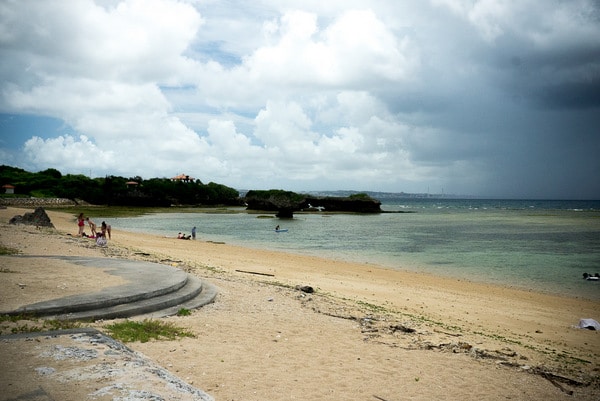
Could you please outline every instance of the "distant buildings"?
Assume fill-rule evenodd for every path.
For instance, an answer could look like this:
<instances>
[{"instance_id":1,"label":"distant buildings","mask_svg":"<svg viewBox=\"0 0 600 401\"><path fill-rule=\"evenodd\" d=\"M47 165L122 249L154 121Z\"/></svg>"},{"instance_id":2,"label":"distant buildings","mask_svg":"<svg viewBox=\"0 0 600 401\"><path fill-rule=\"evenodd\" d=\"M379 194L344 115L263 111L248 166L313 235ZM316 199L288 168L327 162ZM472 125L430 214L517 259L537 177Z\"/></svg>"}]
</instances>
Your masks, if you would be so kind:
<instances>
[{"instance_id":1,"label":"distant buildings","mask_svg":"<svg viewBox=\"0 0 600 401\"><path fill-rule=\"evenodd\" d=\"M190 182L195 180L194 178L189 176L190 175L181 174L171 178L172 181L179 181L186 182Z\"/></svg>"}]
</instances>

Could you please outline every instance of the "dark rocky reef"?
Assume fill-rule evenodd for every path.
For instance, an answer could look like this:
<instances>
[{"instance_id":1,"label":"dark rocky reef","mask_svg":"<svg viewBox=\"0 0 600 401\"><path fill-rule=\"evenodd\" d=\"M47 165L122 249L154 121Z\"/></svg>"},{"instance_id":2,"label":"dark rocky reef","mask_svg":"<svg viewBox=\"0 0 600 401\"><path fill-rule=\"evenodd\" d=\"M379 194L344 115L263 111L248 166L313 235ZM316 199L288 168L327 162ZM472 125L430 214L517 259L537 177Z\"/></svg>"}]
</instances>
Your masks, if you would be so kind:
<instances>
[{"instance_id":1,"label":"dark rocky reef","mask_svg":"<svg viewBox=\"0 0 600 401\"><path fill-rule=\"evenodd\" d=\"M339 212L368 213L381 213L381 201L372 198L360 196L356 197L351 196L349 197L307 197L305 201L307 205L303 205L303 209L312 208L322 209L326 211Z\"/></svg>"},{"instance_id":2,"label":"dark rocky reef","mask_svg":"<svg viewBox=\"0 0 600 401\"><path fill-rule=\"evenodd\" d=\"M367 213L381 213L381 202L372 198L365 194L358 194L347 197L320 197L298 194L293 192L280 190L258 191L252 190L247 193L244 199L248 210L273 211L277 212L277 217L292 218L294 212L305 211L313 211L318 210L328 212Z\"/></svg>"},{"instance_id":3,"label":"dark rocky reef","mask_svg":"<svg viewBox=\"0 0 600 401\"><path fill-rule=\"evenodd\" d=\"M23 215L17 215L9 220L9 224L17 224L34 225L38 227L46 227L55 228L51 221L44 208L38 206L33 213L26 213Z\"/></svg>"}]
</instances>

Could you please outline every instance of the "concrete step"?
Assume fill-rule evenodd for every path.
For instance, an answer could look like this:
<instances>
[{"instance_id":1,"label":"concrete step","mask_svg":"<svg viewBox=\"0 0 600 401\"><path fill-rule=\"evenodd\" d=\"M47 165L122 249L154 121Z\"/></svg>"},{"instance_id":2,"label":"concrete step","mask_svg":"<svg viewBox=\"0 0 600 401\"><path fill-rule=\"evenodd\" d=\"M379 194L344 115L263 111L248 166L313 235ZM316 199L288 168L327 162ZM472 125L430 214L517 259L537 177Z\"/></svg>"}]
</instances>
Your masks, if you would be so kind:
<instances>
[{"instance_id":1,"label":"concrete step","mask_svg":"<svg viewBox=\"0 0 600 401\"><path fill-rule=\"evenodd\" d=\"M170 266L141 261L106 258L59 256L43 257L50 263L57 258L85 269L89 269L89 274L93 275L95 271L99 270L109 274L119 276L126 280L127 284L111 287L103 288L96 292L68 296L27 305L6 313L11 315L20 314L34 314L40 316L71 313L119 305L164 295L178 290L187 284L188 273ZM56 279L68 282L68 277L62 277ZM102 287L101 281L98 287ZM21 256L25 258L32 256Z\"/></svg>"},{"instance_id":2,"label":"concrete step","mask_svg":"<svg viewBox=\"0 0 600 401\"><path fill-rule=\"evenodd\" d=\"M183 308L189 310L196 309L213 302L218 294L218 289L213 285L203 280L202 287L202 291L195 297L183 303L174 306L144 314L137 317L150 319L154 318L158 318L175 315Z\"/></svg>"},{"instance_id":3,"label":"concrete step","mask_svg":"<svg viewBox=\"0 0 600 401\"><path fill-rule=\"evenodd\" d=\"M50 319L75 320L92 320L122 318L144 315L159 317L176 314L181 308L194 309L214 301L217 291L215 287L190 274L171 266L141 261L107 258L79 257L59 256L55 257L44 257L50 263L56 258L90 270L90 275L99 270L105 273L120 276L126 280L126 284L104 288L91 293L68 296L27 305L16 310L1 313L15 315L28 313Z\"/></svg>"},{"instance_id":4,"label":"concrete step","mask_svg":"<svg viewBox=\"0 0 600 401\"><path fill-rule=\"evenodd\" d=\"M62 320L82 320L91 321L105 319L125 318L142 315L152 314L156 317L162 317L176 314L182 308L190 309L200 307L213 301L216 296L216 291L212 290L205 293L204 288L205 286L202 280L192 275L188 275L186 284L178 290L165 294L130 302L72 313L60 314L49 316L46 318Z\"/></svg>"}]
</instances>

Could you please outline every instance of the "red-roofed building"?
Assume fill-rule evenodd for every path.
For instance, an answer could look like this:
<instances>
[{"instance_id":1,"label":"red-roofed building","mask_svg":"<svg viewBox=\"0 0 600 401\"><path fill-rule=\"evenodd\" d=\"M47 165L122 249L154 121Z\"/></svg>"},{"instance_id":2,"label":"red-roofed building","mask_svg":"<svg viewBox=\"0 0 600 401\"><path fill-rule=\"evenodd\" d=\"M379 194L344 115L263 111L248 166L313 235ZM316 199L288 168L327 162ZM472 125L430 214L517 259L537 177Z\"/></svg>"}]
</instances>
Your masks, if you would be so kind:
<instances>
[{"instance_id":1,"label":"red-roofed building","mask_svg":"<svg viewBox=\"0 0 600 401\"><path fill-rule=\"evenodd\" d=\"M196 180L194 178L189 176L190 175L181 174L171 178L172 181L179 181L188 182Z\"/></svg>"},{"instance_id":2,"label":"red-roofed building","mask_svg":"<svg viewBox=\"0 0 600 401\"><path fill-rule=\"evenodd\" d=\"M14 191L15 187L14 186L9 184L6 184L1 187L5 190L6 195L7 194L14 194Z\"/></svg>"}]
</instances>

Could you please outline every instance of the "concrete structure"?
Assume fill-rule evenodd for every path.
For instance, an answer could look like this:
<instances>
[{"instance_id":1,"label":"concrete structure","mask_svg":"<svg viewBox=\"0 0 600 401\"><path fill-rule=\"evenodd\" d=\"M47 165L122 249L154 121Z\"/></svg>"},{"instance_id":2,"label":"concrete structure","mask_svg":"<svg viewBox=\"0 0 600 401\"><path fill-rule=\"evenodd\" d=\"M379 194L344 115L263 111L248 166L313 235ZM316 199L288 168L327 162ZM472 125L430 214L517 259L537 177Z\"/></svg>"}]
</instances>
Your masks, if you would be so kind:
<instances>
[{"instance_id":1,"label":"concrete structure","mask_svg":"<svg viewBox=\"0 0 600 401\"><path fill-rule=\"evenodd\" d=\"M29 401L50 401L54 400L75 401L91 399L145 400L214 401L213 397L188 383L141 354L95 329L82 328L78 329L8 335L0 335L0 351L3 361L0 385L4 390L1 399ZM89 275L101 272L122 277L126 284L103 288L101 279L96 292L48 300L24 306L16 310L0 312L8 315L30 314L49 319L92 320L133 317L156 318L175 314L183 308L194 309L214 301L218 291L213 285L172 266L140 261L111 258L68 256L42 256L49 265L55 260L65 261L83 269L89 269ZM41 258L41 256L10 256L25 258Z\"/></svg>"},{"instance_id":2,"label":"concrete structure","mask_svg":"<svg viewBox=\"0 0 600 401\"><path fill-rule=\"evenodd\" d=\"M59 259L90 270L100 269L106 273L120 276L128 282L119 286L103 288L97 292L54 299L27 305L12 311L0 311L0 315L33 314L40 317L65 320L91 320L125 318L143 315L149 317L162 317L176 314L181 309L196 309L215 300L217 293L216 288L208 283L179 269L166 265L141 261L108 258L67 256L44 256L49 263L54 259ZM24 256L17 257L34 258L37 256Z\"/></svg>"}]
</instances>

